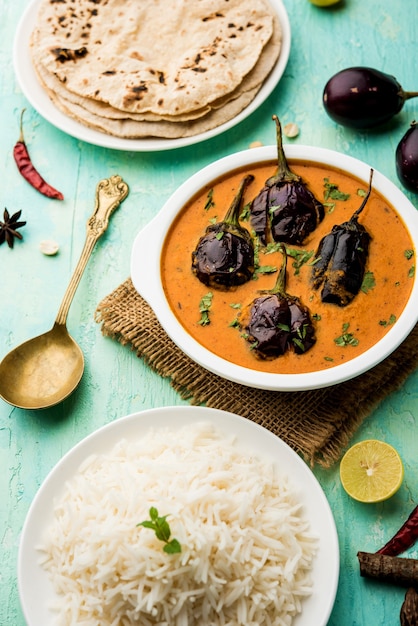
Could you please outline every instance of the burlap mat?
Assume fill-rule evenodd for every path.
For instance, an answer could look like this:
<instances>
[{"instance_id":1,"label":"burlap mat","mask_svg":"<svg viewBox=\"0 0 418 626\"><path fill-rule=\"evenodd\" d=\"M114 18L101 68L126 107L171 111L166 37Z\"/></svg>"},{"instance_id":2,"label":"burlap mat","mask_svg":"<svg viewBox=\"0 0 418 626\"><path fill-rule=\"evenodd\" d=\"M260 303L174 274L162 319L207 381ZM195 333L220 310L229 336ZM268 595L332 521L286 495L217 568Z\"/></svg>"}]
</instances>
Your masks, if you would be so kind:
<instances>
[{"instance_id":1,"label":"burlap mat","mask_svg":"<svg viewBox=\"0 0 418 626\"><path fill-rule=\"evenodd\" d=\"M148 365L162 376L169 378L173 387L182 397L197 405L203 404L207 406L233 412L250 419L268 429L280 437L312 465L318 463L325 467L329 467L338 460L357 428L386 395L399 388L418 363L418 326L395 352L381 364L353 380L326 389L298 392L278 392L254 389L225 380L209 372L195 363L180 351L163 330L150 307L136 291L129 278L98 305L95 318L101 325L103 334L130 346Z\"/></svg>"}]
</instances>

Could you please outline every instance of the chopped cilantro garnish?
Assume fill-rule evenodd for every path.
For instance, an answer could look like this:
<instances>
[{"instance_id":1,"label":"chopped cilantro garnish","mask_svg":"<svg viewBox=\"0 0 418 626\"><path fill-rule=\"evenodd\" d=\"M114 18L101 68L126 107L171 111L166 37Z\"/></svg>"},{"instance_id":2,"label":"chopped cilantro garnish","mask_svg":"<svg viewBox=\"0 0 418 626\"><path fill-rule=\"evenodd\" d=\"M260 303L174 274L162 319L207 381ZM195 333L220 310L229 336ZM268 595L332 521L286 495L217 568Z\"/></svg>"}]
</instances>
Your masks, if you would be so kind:
<instances>
[{"instance_id":1,"label":"chopped cilantro garnish","mask_svg":"<svg viewBox=\"0 0 418 626\"><path fill-rule=\"evenodd\" d=\"M211 207L215 206L215 204L213 200L213 188L210 188L207 194L207 200L205 205L204 208L206 211L210 209Z\"/></svg>"},{"instance_id":2,"label":"chopped cilantro garnish","mask_svg":"<svg viewBox=\"0 0 418 626\"><path fill-rule=\"evenodd\" d=\"M209 292L203 296L199 304L199 310L201 314L201 317L198 323L203 326L210 324L209 314L212 303L213 293Z\"/></svg>"},{"instance_id":3,"label":"chopped cilantro garnish","mask_svg":"<svg viewBox=\"0 0 418 626\"><path fill-rule=\"evenodd\" d=\"M267 265L261 265L263 266L258 265L255 269L254 276L255 278L257 274L269 274L273 273L277 271L277 266Z\"/></svg>"},{"instance_id":4,"label":"chopped cilantro garnish","mask_svg":"<svg viewBox=\"0 0 418 626\"><path fill-rule=\"evenodd\" d=\"M250 202L245 205L244 206L240 215L240 220L243 221L248 221L250 217L250 210L251 204Z\"/></svg>"},{"instance_id":5,"label":"chopped cilantro garnish","mask_svg":"<svg viewBox=\"0 0 418 626\"><path fill-rule=\"evenodd\" d=\"M265 246L264 251L265 254L269 254L274 253L278 251L282 245L282 243L280 242L278 243L274 242L270 242Z\"/></svg>"},{"instance_id":6,"label":"chopped cilantro garnish","mask_svg":"<svg viewBox=\"0 0 418 626\"><path fill-rule=\"evenodd\" d=\"M295 271L295 275L298 275L301 267L305 264L309 262L314 254L313 250L310 251L291 248L286 248L287 255L293 259L292 266Z\"/></svg>"},{"instance_id":7,"label":"chopped cilantro garnish","mask_svg":"<svg viewBox=\"0 0 418 626\"><path fill-rule=\"evenodd\" d=\"M376 286L376 284L373 272L369 271L366 271L364 275L361 287L361 291L366 294Z\"/></svg>"},{"instance_id":8,"label":"chopped cilantro garnish","mask_svg":"<svg viewBox=\"0 0 418 626\"><path fill-rule=\"evenodd\" d=\"M305 351L305 347L304 342L295 337L292 338L292 343L296 346L303 352Z\"/></svg>"},{"instance_id":9,"label":"chopped cilantro garnish","mask_svg":"<svg viewBox=\"0 0 418 626\"><path fill-rule=\"evenodd\" d=\"M386 327L387 326L392 325L394 324L396 320L396 316L393 314L391 314L388 320L381 320L379 321L379 325Z\"/></svg>"},{"instance_id":10,"label":"chopped cilantro garnish","mask_svg":"<svg viewBox=\"0 0 418 626\"><path fill-rule=\"evenodd\" d=\"M338 185L329 181L329 178L324 178L324 199L327 200L331 199L334 200L339 200L346 201L350 196L350 194L344 193L339 190Z\"/></svg>"},{"instance_id":11,"label":"chopped cilantro garnish","mask_svg":"<svg viewBox=\"0 0 418 626\"><path fill-rule=\"evenodd\" d=\"M353 334L348 332L349 323L344 323L342 326L342 334L338 337L334 339L335 344L340 347L353 346L353 347L357 346L359 342L357 338L355 338Z\"/></svg>"},{"instance_id":12,"label":"chopped cilantro garnish","mask_svg":"<svg viewBox=\"0 0 418 626\"><path fill-rule=\"evenodd\" d=\"M324 202L323 204L327 209L328 214L330 214L335 210L336 204L335 202Z\"/></svg>"}]
</instances>

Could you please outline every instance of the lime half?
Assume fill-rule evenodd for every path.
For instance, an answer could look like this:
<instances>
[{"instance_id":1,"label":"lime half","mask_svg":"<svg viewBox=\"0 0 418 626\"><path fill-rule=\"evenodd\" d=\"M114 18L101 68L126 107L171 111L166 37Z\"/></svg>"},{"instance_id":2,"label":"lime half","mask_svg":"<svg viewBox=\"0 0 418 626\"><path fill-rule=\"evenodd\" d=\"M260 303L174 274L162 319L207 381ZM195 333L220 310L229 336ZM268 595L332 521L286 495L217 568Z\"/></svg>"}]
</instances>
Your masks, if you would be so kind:
<instances>
[{"instance_id":1,"label":"lime half","mask_svg":"<svg viewBox=\"0 0 418 626\"><path fill-rule=\"evenodd\" d=\"M394 495L402 484L404 473L403 463L397 451L390 445L385 442L377 440L364 440L351 447L342 458L340 466L340 477L343 488L353 498L361 502L370 503L383 501Z\"/></svg>"}]
</instances>

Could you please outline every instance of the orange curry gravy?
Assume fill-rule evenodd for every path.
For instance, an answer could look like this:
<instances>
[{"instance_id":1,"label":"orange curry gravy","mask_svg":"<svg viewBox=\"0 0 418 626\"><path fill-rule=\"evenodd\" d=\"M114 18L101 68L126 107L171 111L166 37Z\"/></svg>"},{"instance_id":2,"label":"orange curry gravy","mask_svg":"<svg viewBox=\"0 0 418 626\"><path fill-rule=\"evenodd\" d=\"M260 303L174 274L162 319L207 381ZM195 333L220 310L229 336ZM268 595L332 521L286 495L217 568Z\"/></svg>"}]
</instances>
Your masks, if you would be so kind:
<instances>
[{"instance_id":1,"label":"orange curry gravy","mask_svg":"<svg viewBox=\"0 0 418 626\"><path fill-rule=\"evenodd\" d=\"M193 274L191 268L192 251L210 223L222 221L244 175L250 172L256 177L246 189L243 206L251 201L263 187L266 179L275 172L275 162L258 164L251 168L241 169L208 185L185 206L171 227L163 247L161 269L164 289L171 308L185 329L203 346L224 359L248 368L275 373L296 373L309 372L332 367L354 358L374 344L387 332L394 320L400 316L413 286L415 255L407 254L414 249L409 234L400 217L382 196L373 191L359 219L371 236L368 264L365 271L372 273L376 285L365 293L361 291L347 307L321 302L320 291L313 290L311 282L312 266L307 261L297 270L293 265L294 259L289 256L287 263L287 293L298 297L310 310L316 330L316 344L306 353L298 355L291 351L273 360L259 360L237 326L232 325L238 314L237 305L244 306L260 295L258 290L271 289L276 282L277 272L270 274L256 274L257 278L235 288L223 291L205 286ZM292 170L299 174L317 198L325 204L325 218L302 246L286 246L294 250L313 252L312 260L322 237L331 231L333 225L348 221L361 204L367 185L340 170L296 161L290 163ZM209 316L210 324L200 325L199 302L210 291L213 295ZM259 265L281 267L282 255L278 252L265 254L260 246ZM347 200L324 199L325 180L338 186L339 191L350 195ZM358 345L340 345L336 341L346 330L358 341ZM213 193L213 206L206 208L209 192ZM250 228L248 221L240 221L243 226Z\"/></svg>"}]
</instances>

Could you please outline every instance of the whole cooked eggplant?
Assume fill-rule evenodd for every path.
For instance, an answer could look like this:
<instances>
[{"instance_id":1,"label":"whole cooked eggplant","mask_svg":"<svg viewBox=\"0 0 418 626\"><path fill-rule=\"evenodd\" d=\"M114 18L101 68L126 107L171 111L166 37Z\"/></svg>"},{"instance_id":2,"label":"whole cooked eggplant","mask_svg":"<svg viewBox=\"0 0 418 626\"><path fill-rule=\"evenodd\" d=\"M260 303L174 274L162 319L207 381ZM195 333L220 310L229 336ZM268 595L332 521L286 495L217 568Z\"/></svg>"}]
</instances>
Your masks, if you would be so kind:
<instances>
[{"instance_id":1,"label":"whole cooked eggplant","mask_svg":"<svg viewBox=\"0 0 418 626\"><path fill-rule=\"evenodd\" d=\"M416 121L413 121L399 143L396 150L396 166L398 178L406 188L418 194L418 126Z\"/></svg>"},{"instance_id":2,"label":"whole cooked eggplant","mask_svg":"<svg viewBox=\"0 0 418 626\"><path fill-rule=\"evenodd\" d=\"M324 218L324 208L321 202L317 200L299 176L290 170L283 149L281 127L278 117L274 115L273 119L276 123L276 129L278 160L278 167L276 173L266 181L265 185L251 203L250 212L250 224L264 246L271 239L276 242L281 242L300 245Z\"/></svg>"},{"instance_id":3,"label":"whole cooked eggplant","mask_svg":"<svg viewBox=\"0 0 418 626\"><path fill-rule=\"evenodd\" d=\"M287 256L285 246L279 246L283 256L283 262L273 289L264 291L242 310L238 318L238 324L243 333L244 338L249 342L255 355L262 359L274 359L292 349L298 354L302 354L309 350L316 342L315 331L308 308L301 303L300 299L286 292L286 274Z\"/></svg>"},{"instance_id":4,"label":"whole cooked eggplant","mask_svg":"<svg viewBox=\"0 0 418 626\"><path fill-rule=\"evenodd\" d=\"M345 126L357 129L367 129L375 127L388 121L400 112L406 100L418 96L418 92L405 92L395 77L370 67L349 67L338 72L328 80L323 91L323 103L326 113L336 122Z\"/></svg>"},{"instance_id":5,"label":"whole cooked eggplant","mask_svg":"<svg viewBox=\"0 0 418 626\"><path fill-rule=\"evenodd\" d=\"M192 271L202 283L211 287L224 289L240 285L250 280L254 272L254 246L252 238L248 230L239 224L239 216L243 196L245 189L254 179L254 175L247 175L242 179L237 192L225 216L224 220L208 226L205 233L199 240L195 249L192 253Z\"/></svg>"},{"instance_id":6,"label":"whole cooked eggplant","mask_svg":"<svg viewBox=\"0 0 418 626\"><path fill-rule=\"evenodd\" d=\"M371 170L368 190L361 205L352 216L350 220L338 225L334 225L330 233L323 237L319 244L313 263L312 273L313 285L315 289L322 287L321 296L322 302L333 303L342 307L348 305L358 293L363 281L371 237L363 225L358 222L358 217L363 210L370 196L373 170Z\"/></svg>"}]
</instances>

